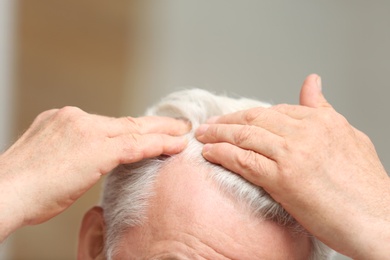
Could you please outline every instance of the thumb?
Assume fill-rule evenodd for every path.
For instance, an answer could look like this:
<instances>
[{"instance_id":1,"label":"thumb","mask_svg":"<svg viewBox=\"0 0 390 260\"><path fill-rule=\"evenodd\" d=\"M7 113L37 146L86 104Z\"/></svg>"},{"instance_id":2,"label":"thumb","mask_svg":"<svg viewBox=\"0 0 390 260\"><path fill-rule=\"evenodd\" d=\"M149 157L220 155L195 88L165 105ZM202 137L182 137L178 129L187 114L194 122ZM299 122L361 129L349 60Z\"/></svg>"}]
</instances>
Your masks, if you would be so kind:
<instances>
[{"instance_id":1,"label":"thumb","mask_svg":"<svg viewBox=\"0 0 390 260\"><path fill-rule=\"evenodd\" d=\"M321 77L316 74L310 74L305 80L302 86L300 94L300 105L301 105L314 108L323 107L331 107L331 106L327 101L323 95L322 92L322 88Z\"/></svg>"}]
</instances>

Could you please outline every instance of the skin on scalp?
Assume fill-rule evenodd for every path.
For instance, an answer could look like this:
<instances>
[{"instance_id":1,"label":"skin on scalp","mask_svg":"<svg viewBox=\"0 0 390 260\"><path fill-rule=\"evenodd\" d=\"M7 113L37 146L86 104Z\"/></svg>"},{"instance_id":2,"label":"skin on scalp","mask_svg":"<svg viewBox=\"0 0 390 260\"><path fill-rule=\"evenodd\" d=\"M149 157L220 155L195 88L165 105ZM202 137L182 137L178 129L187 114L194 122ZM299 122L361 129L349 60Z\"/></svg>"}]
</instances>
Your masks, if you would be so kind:
<instances>
[{"instance_id":1,"label":"skin on scalp","mask_svg":"<svg viewBox=\"0 0 390 260\"><path fill-rule=\"evenodd\" d=\"M115 259L308 259L310 255L310 239L302 233L295 233L272 221L259 218L251 214L250 210L244 206L240 205L227 195L218 190L213 180L208 176L206 168L193 165L181 156L177 156L160 170L153 188L153 195L149 200L149 205L147 209L147 219L142 225L128 228L118 242L119 249Z\"/></svg>"}]
</instances>

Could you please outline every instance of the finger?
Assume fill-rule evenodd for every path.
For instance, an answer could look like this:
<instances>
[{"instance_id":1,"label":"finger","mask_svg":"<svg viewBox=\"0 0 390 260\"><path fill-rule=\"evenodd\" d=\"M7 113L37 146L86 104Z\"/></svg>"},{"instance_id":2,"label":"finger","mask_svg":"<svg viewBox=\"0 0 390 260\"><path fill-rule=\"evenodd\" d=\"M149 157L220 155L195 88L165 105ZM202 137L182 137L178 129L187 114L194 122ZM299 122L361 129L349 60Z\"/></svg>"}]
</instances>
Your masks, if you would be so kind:
<instances>
[{"instance_id":1,"label":"finger","mask_svg":"<svg viewBox=\"0 0 390 260\"><path fill-rule=\"evenodd\" d=\"M176 137L168 135L160 134L147 134L145 135L123 135L113 138L116 142L116 147L118 147L118 153L117 157L119 160L118 164L123 164L136 162L146 158L150 158L158 156L163 154L168 155L176 154L182 151L186 146L188 141L184 136Z\"/></svg>"},{"instance_id":2,"label":"finger","mask_svg":"<svg viewBox=\"0 0 390 260\"><path fill-rule=\"evenodd\" d=\"M168 117L150 116L146 116L144 117L140 117L135 119L139 128L141 134L150 133L158 133L172 135L176 136L181 135L188 133L191 129L191 125L189 121L185 121L185 120Z\"/></svg>"},{"instance_id":3,"label":"finger","mask_svg":"<svg viewBox=\"0 0 390 260\"><path fill-rule=\"evenodd\" d=\"M300 120L307 117L311 114L313 113L313 109L305 106L293 105L284 104L280 104L278 105L272 106L270 109L278 112L288 116L294 119L299 120Z\"/></svg>"},{"instance_id":4,"label":"finger","mask_svg":"<svg viewBox=\"0 0 390 260\"><path fill-rule=\"evenodd\" d=\"M305 80L302 86L300 94L300 104L304 106L315 108L322 107L332 107L327 101L323 95L322 92L322 81L321 79L318 75L314 74L310 74Z\"/></svg>"},{"instance_id":5,"label":"finger","mask_svg":"<svg viewBox=\"0 0 390 260\"><path fill-rule=\"evenodd\" d=\"M195 134L198 140L204 143L219 143L223 142L231 144L247 150L251 150L264 156L275 159L281 151L279 147L283 147L282 143L284 139L281 137L270 132L269 131L259 127L246 125L239 125L213 124L209 125L205 124L198 128Z\"/></svg>"},{"instance_id":6,"label":"finger","mask_svg":"<svg viewBox=\"0 0 390 260\"><path fill-rule=\"evenodd\" d=\"M284 135L291 132L292 128L294 128L298 122L298 121L284 114L274 110L268 108L259 107L241 111L240 111L215 118L211 119L208 123L227 124L250 125L258 126L267 130L275 134L283 136Z\"/></svg>"},{"instance_id":7,"label":"finger","mask_svg":"<svg viewBox=\"0 0 390 260\"><path fill-rule=\"evenodd\" d=\"M110 131L110 135L113 136L130 133L144 134L157 133L171 135L175 136L182 135L189 132L191 128L191 124L187 121L168 117L146 116L148 117L142 117L136 118L128 117L118 118L111 122Z\"/></svg>"},{"instance_id":8,"label":"finger","mask_svg":"<svg viewBox=\"0 0 390 260\"><path fill-rule=\"evenodd\" d=\"M277 167L276 162L255 152L249 150L245 150L227 143L220 143L216 144L207 144L204 146L203 153L204 158L213 163L218 164L242 176L243 178L256 185L266 188L271 185L275 175L277 172Z\"/></svg>"}]
</instances>

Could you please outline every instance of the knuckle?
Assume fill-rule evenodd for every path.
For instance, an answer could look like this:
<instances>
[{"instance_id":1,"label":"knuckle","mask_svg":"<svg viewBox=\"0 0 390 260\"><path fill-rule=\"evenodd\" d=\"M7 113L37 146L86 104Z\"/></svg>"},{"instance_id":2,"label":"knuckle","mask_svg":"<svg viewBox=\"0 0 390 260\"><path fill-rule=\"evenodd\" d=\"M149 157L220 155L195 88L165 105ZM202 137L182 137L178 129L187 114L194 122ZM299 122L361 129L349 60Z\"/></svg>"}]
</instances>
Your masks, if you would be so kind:
<instances>
[{"instance_id":1,"label":"knuckle","mask_svg":"<svg viewBox=\"0 0 390 260\"><path fill-rule=\"evenodd\" d=\"M143 126L142 120L140 120L137 118L132 117L128 116L126 117L124 117L125 122L131 129L137 133L139 133Z\"/></svg>"},{"instance_id":2,"label":"knuckle","mask_svg":"<svg viewBox=\"0 0 390 260\"><path fill-rule=\"evenodd\" d=\"M368 135L363 132L359 130L355 129L355 136L357 136L357 138L361 140L362 143L368 146L373 147L374 147L373 143L371 139Z\"/></svg>"},{"instance_id":3,"label":"knuckle","mask_svg":"<svg viewBox=\"0 0 390 260\"><path fill-rule=\"evenodd\" d=\"M35 123L39 123L47 119L58 111L58 109L51 109L40 113L36 118L34 121Z\"/></svg>"},{"instance_id":4,"label":"knuckle","mask_svg":"<svg viewBox=\"0 0 390 260\"><path fill-rule=\"evenodd\" d=\"M351 126L349 122L345 117L340 114L338 114L338 121L340 125L346 128L351 128Z\"/></svg>"},{"instance_id":5,"label":"knuckle","mask_svg":"<svg viewBox=\"0 0 390 260\"><path fill-rule=\"evenodd\" d=\"M125 139L124 144L124 149L138 150L139 136L137 135L131 134L127 136L129 137Z\"/></svg>"},{"instance_id":6,"label":"knuckle","mask_svg":"<svg viewBox=\"0 0 390 260\"><path fill-rule=\"evenodd\" d=\"M258 156L255 152L251 151L246 151L244 156L238 156L237 159L238 166L246 172L252 175L256 175L254 174L259 171L256 170L261 168L261 166L262 166Z\"/></svg>"},{"instance_id":7,"label":"knuckle","mask_svg":"<svg viewBox=\"0 0 390 260\"><path fill-rule=\"evenodd\" d=\"M73 124L78 121L83 111L77 107L67 106L58 110L55 115L54 119L60 122L66 123L67 124L71 123Z\"/></svg>"},{"instance_id":8,"label":"knuckle","mask_svg":"<svg viewBox=\"0 0 390 260\"><path fill-rule=\"evenodd\" d=\"M337 113L332 111L325 111L319 115L319 120L325 135L328 136L337 136L341 133L346 132L351 132L354 130L353 129L346 118L340 114Z\"/></svg>"},{"instance_id":9,"label":"knuckle","mask_svg":"<svg viewBox=\"0 0 390 260\"><path fill-rule=\"evenodd\" d=\"M57 114L62 117L74 117L74 116L79 114L83 111L80 108L72 106L66 106L58 110Z\"/></svg>"},{"instance_id":10,"label":"knuckle","mask_svg":"<svg viewBox=\"0 0 390 260\"><path fill-rule=\"evenodd\" d=\"M79 108L70 106L66 106L58 110L56 114L56 120L62 124L62 125L71 127L72 131L77 132L83 136L88 135L91 131L91 123L85 115L87 114L84 111Z\"/></svg>"},{"instance_id":11,"label":"knuckle","mask_svg":"<svg viewBox=\"0 0 390 260\"><path fill-rule=\"evenodd\" d=\"M123 161L130 162L135 162L145 157L145 152L142 146L139 135L132 135L134 134L127 136L129 137L124 140L122 140L121 145L121 153L124 155L121 163L125 162Z\"/></svg>"},{"instance_id":12,"label":"knuckle","mask_svg":"<svg viewBox=\"0 0 390 260\"><path fill-rule=\"evenodd\" d=\"M248 124L250 124L257 120L258 117L264 113L264 108L258 107L256 108L254 108L247 111L246 112L244 115L244 121Z\"/></svg>"},{"instance_id":13,"label":"knuckle","mask_svg":"<svg viewBox=\"0 0 390 260\"><path fill-rule=\"evenodd\" d=\"M241 130L237 132L233 135L233 142L237 145L239 146L248 141L253 134L253 127L249 126L243 126Z\"/></svg>"},{"instance_id":14,"label":"knuckle","mask_svg":"<svg viewBox=\"0 0 390 260\"><path fill-rule=\"evenodd\" d=\"M277 175L280 180L280 181L288 183L292 181L292 178L295 178L300 176L302 172L302 170L300 170L302 165L307 165L308 160L310 160L310 157L306 158L307 153L303 151L305 150L303 149L299 149L301 150L294 150L293 154L290 154L278 160L276 165L277 169L278 175Z\"/></svg>"},{"instance_id":15,"label":"knuckle","mask_svg":"<svg viewBox=\"0 0 390 260\"><path fill-rule=\"evenodd\" d=\"M358 132L359 134L359 136L363 141L364 142L368 144L372 144L372 141L370 137L366 134L360 131Z\"/></svg>"},{"instance_id":16,"label":"knuckle","mask_svg":"<svg viewBox=\"0 0 390 260\"><path fill-rule=\"evenodd\" d=\"M278 187L282 190L287 193L292 193L294 185L291 184L295 183L299 183L299 179L301 176L294 171L296 169L291 165L286 165L282 166L278 165L278 173L276 176L276 182ZM294 186L298 186L300 185L296 185Z\"/></svg>"},{"instance_id":17,"label":"knuckle","mask_svg":"<svg viewBox=\"0 0 390 260\"><path fill-rule=\"evenodd\" d=\"M284 103L282 104L278 104L270 108L272 109L279 112L282 111L290 110L292 109L290 105Z\"/></svg>"},{"instance_id":18,"label":"knuckle","mask_svg":"<svg viewBox=\"0 0 390 260\"><path fill-rule=\"evenodd\" d=\"M291 146L287 140L283 138L282 140L278 141L276 145L273 146L273 148L271 156L275 156L278 155L279 157L286 156L284 155L290 153L292 149ZM277 147L279 147L278 152L275 151L276 146Z\"/></svg>"},{"instance_id":19,"label":"knuckle","mask_svg":"<svg viewBox=\"0 0 390 260\"><path fill-rule=\"evenodd\" d=\"M321 109L317 114L317 118L323 123L321 124L330 125L344 125L348 124L348 121L342 115L337 113L332 110L326 109Z\"/></svg>"},{"instance_id":20,"label":"knuckle","mask_svg":"<svg viewBox=\"0 0 390 260\"><path fill-rule=\"evenodd\" d=\"M124 164L136 162L142 159L143 158L143 154L142 151L134 149L128 148L123 148L119 162L119 164Z\"/></svg>"}]
</instances>

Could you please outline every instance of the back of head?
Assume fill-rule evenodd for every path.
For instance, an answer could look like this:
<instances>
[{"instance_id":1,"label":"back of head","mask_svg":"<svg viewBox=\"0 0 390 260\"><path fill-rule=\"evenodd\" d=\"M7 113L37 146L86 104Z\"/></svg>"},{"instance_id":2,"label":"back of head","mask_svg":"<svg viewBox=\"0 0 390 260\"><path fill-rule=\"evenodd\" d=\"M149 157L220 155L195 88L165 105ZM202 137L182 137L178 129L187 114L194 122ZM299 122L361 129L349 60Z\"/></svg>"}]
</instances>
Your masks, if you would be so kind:
<instances>
[{"instance_id":1,"label":"back of head","mask_svg":"<svg viewBox=\"0 0 390 260\"><path fill-rule=\"evenodd\" d=\"M218 96L200 89L193 89L173 93L165 98L159 103L147 111L147 115L165 116L184 119L191 122L193 131L188 134L189 144L185 151L178 155L170 156L163 156L156 158L144 160L138 163L129 165L122 165L117 168L107 177L102 202L107 227L106 250L108 257L115 255L116 243L126 228L142 224L145 219L148 200L153 192L153 186L156 176L161 168L177 156L182 157L195 166L209 169L210 178L215 182L219 190L237 202L247 207L256 217L269 219L290 229L294 232L306 232L303 228L275 201L261 188L250 183L238 175L220 166L207 162L203 157L201 153L203 145L194 138L194 131L201 124L205 122L208 118L255 107L269 107L269 104L250 99L240 98L235 99L224 96ZM314 238L311 238L312 246L311 259L330 259L333 251Z\"/></svg>"}]
</instances>

